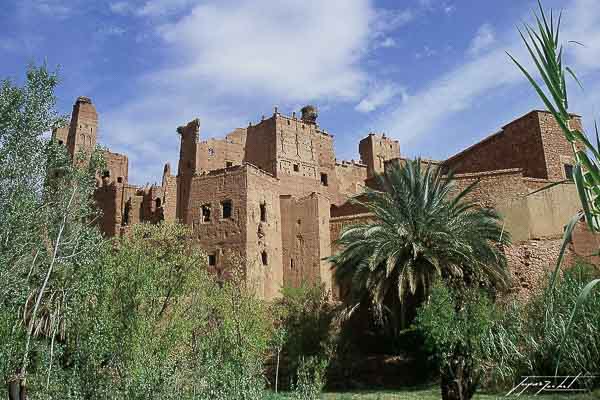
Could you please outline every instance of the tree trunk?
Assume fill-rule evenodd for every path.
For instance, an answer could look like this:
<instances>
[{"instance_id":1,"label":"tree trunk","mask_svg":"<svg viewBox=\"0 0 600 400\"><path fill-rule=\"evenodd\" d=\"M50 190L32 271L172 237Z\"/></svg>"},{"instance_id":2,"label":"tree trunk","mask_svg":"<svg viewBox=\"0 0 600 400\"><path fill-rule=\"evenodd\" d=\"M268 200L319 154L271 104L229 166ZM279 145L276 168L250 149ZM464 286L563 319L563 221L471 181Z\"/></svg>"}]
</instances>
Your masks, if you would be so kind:
<instances>
[{"instance_id":1,"label":"tree trunk","mask_svg":"<svg viewBox=\"0 0 600 400\"><path fill-rule=\"evenodd\" d=\"M275 386L275 393L279 392L278 391L278 380L280 361L280 351L278 351L277 354L277 363L276 367Z\"/></svg>"},{"instance_id":2,"label":"tree trunk","mask_svg":"<svg viewBox=\"0 0 600 400\"><path fill-rule=\"evenodd\" d=\"M468 400L472 398L477 388L477 383L474 376L473 365L473 361L471 357L467 355L458 353L454 353L449 361L449 363L441 368L441 381L440 381L442 400Z\"/></svg>"},{"instance_id":3,"label":"tree trunk","mask_svg":"<svg viewBox=\"0 0 600 400\"><path fill-rule=\"evenodd\" d=\"M23 378L19 376L15 376L8 383L8 400L27 400L27 396L26 391L25 382Z\"/></svg>"}]
</instances>

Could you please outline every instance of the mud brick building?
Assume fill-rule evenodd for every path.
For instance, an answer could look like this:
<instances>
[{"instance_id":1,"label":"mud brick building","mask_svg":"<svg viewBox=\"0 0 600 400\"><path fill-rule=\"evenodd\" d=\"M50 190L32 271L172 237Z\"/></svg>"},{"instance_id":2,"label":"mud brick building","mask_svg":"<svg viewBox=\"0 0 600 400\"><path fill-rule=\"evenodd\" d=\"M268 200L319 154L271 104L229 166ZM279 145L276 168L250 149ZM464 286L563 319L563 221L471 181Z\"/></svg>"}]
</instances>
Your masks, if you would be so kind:
<instances>
[{"instance_id":1,"label":"mud brick building","mask_svg":"<svg viewBox=\"0 0 600 400\"><path fill-rule=\"evenodd\" d=\"M255 282L261 295L268 299L278 296L282 286L299 285L302 281L319 282L336 291L330 267L323 258L335 252L335 240L344 226L370 218L368 213L347 201L350 197L360 194L365 186L374 185L376 175L398 162L402 162L399 142L383 135L369 133L359 144L360 162L336 160L332 136L317 124L317 109L306 105L298 117L282 115L276 108L271 116L247 127L236 129L221 139L201 140L200 121L196 119L176 129L180 137L180 155L176 172L166 163L161 185L141 187L128 183L128 156L105 151L106 168L97 179L96 201L103 212L101 228L107 236L123 235L132 225L144 222L179 221L191 227L198 245L206 251L208 265L215 270L226 270L232 258L244 260L247 277ZM458 188L480 181L471 196L483 206L496 208L504 216L505 230L511 233L514 245L506 250L513 279L513 291L517 297L527 296L554 264L559 250L564 226L579 208L579 201L571 178L574 153L551 115L542 111L532 111L506 125L498 132L446 160L428 161L442 168L455 170ZM91 99L79 96L74 106L70 126L53 131L53 139L66 146L72 157L79 152L88 153L96 144L99 118ZM578 255L585 256L599 243L580 225L569 249L569 263ZM547 190L536 191L552 182L563 182ZM578 116L571 123L582 124Z\"/></svg>"}]
</instances>

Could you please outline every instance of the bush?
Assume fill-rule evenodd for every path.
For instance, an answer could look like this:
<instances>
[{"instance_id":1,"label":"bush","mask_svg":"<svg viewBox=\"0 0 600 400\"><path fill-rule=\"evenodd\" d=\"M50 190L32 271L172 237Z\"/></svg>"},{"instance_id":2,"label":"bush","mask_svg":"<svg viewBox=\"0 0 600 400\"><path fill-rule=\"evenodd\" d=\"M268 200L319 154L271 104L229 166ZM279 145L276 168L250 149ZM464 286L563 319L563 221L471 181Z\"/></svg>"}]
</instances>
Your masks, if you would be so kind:
<instances>
[{"instance_id":1,"label":"bush","mask_svg":"<svg viewBox=\"0 0 600 400\"><path fill-rule=\"evenodd\" d=\"M284 387L290 387L291 382L299 373L300 366L305 364L305 360L311 360L309 364L320 363L328 365L330 360L335 356L338 334L338 329L335 318L337 314L335 307L330 300L329 295L324 286L318 285L303 284L296 288L287 287L282 290L282 297L273 304L272 312L275 317L278 329L285 332L282 349L282 376L287 377L280 381Z\"/></svg>"},{"instance_id":2,"label":"bush","mask_svg":"<svg viewBox=\"0 0 600 400\"><path fill-rule=\"evenodd\" d=\"M512 304L506 307L502 318L495 322L494 326L484 340L486 356L490 361L488 368L490 379L503 382L507 385L515 384L524 375L555 375L559 353L561 354L558 375L576 375L580 373L597 373L600 368L600 293L594 291L575 313L570 333L565 336L566 328L573 312L573 308L582 289L591 279L599 275L595 268L580 263L566 272L554 291L550 292L550 276L546 289L536 295L526 305Z\"/></svg>"},{"instance_id":3,"label":"bush","mask_svg":"<svg viewBox=\"0 0 600 400\"><path fill-rule=\"evenodd\" d=\"M465 289L458 292L452 291L441 283L437 283L431 293L430 300L419 309L417 316L417 325L425 337L425 343L429 350L435 355L440 367L442 399L468 399L472 397L479 384L483 372L482 365L483 354L482 339L489 330L494 319L494 307L490 300L477 289Z\"/></svg>"}]
</instances>

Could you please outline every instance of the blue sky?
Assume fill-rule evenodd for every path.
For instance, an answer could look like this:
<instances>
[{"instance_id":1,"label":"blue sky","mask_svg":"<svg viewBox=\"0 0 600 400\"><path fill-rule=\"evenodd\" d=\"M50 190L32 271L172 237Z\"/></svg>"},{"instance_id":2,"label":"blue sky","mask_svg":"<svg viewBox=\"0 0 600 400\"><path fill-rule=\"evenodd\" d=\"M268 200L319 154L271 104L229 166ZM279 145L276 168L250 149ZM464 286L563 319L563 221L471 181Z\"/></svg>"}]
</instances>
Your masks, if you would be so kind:
<instances>
[{"instance_id":1,"label":"blue sky","mask_svg":"<svg viewBox=\"0 0 600 400\"><path fill-rule=\"evenodd\" d=\"M383 132L400 140L403 155L443 159L497 130L504 124L541 104L505 54L507 50L527 61L515 27L522 21L528 21L536 0L483 1L479 0L252 0L2 0L3 12L0 16L0 76L22 81L26 64L46 62L52 67L59 65L62 82L58 90L59 110L69 114L74 99L82 94L92 98L100 114L100 142L115 151L125 153L130 157L130 181L141 184L159 180L165 161L176 165L179 145L175 127L197 117L201 119L201 137L218 137L272 113L274 104L287 114L310 102L320 108L319 124L335 136L337 159L358 159L358 141L370 131ZM572 111L583 114L588 124L594 117L600 93L600 11L596 0L545 1L545 6L563 9L565 15L563 39L583 42L586 47L568 46L567 59L587 87L583 93L571 84Z\"/></svg>"}]
</instances>

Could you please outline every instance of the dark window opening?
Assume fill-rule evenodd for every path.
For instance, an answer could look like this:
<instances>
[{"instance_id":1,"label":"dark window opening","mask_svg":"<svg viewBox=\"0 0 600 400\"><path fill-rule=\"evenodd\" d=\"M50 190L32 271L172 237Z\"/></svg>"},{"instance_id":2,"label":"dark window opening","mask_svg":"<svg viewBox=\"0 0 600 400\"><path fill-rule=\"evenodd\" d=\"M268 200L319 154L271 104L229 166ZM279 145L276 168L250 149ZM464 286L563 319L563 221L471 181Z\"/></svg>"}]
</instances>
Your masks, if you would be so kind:
<instances>
[{"instance_id":1,"label":"dark window opening","mask_svg":"<svg viewBox=\"0 0 600 400\"><path fill-rule=\"evenodd\" d=\"M290 259L290 269L293 270L294 268L294 260L292 259Z\"/></svg>"},{"instance_id":2,"label":"dark window opening","mask_svg":"<svg viewBox=\"0 0 600 400\"><path fill-rule=\"evenodd\" d=\"M58 144L61 145L63 145L64 142L62 140L58 140Z\"/></svg>"},{"instance_id":3,"label":"dark window opening","mask_svg":"<svg viewBox=\"0 0 600 400\"><path fill-rule=\"evenodd\" d=\"M263 265L268 265L268 256L266 251L262 251L261 256L261 260Z\"/></svg>"},{"instance_id":4,"label":"dark window opening","mask_svg":"<svg viewBox=\"0 0 600 400\"><path fill-rule=\"evenodd\" d=\"M265 203L261 203L260 206L260 221L262 222L266 222L267 219L266 214L266 205Z\"/></svg>"},{"instance_id":5,"label":"dark window opening","mask_svg":"<svg viewBox=\"0 0 600 400\"><path fill-rule=\"evenodd\" d=\"M209 148L208 151L209 156L213 156L215 154L215 150L213 148Z\"/></svg>"},{"instance_id":6,"label":"dark window opening","mask_svg":"<svg viewBox=\"0 0 600 400\"><path fill-rule=\"evenodd\" d=\"M293 167L294 172L299 172L299 166L298 164L294 164Z\"/></svg>"},{"instance_id":7,"label":"dark window opening","mask_svg":"<svg viewBox=\"0 0 600 400\"><path fill-rule=\"evenodd\" d=\"M321 173L320 178L321 176L321 184L325 186L328 186L328 175L324 173Z\"/></svg>"},{"instance_id":8,"label":"dark window opening","mask_svg":"<svg viewBox=\"0 0 600 400\"><path fill-rule=\"evenodd\" d=\"M565 175L566 179L571 180L573 180L573 173L574 169L573 165L567 164L564 165Z\"/></svg>"},{"instance_id":9,"label":"dark window opening","mask_svg":"<svg viewBox=\"0 0 600 400\"><path fill-rule=\"evenodd\" d=\"M216 254L209 254L208 257L208 265L211 266L216 266Z\"/></svg>"},{"instance_id":10,"label":"dark window opening","mask_svg":"<svg viewBox=\"0 0 600 400\"><path fill-rule=\"evenodd\" d=\"M118 177L117 180L118 183L122 183L123 181L123 177Z\"/></svg>"},{"instance_id":11,"label":"dark window opening","mask_svg":"<svg viewBox=\"0 0 600 400\"><path fill-rule=\"evenodd\" d=\"M131 206L129 200L125 205L123 216L123 225L128 225L129 223L129 217Z\"/></svg>"},{"instance_id":12,"label":"dark window opening","mask_svg":"<svg viewBox=\"0 0 600 400\"><path fill-rule=\"evenodd\" d=\"M104 170L102 176L102 178L110 178L110 171L106 170Z\"/></svg>"},{"instance_id":13,"label":"dark window opening","mask_svg":"<svg viewBox=\"0 0 600 400\"><path fill-rule=\"evenodd\" d=\"M211 209L210 204L207 204L202 206L202 221L205 222L210 222L211 218Z\"/></svg>"},{"instance_id":14,"label":"dark window opening","mask_svg":"<svg viewBox=\"0 0 600 400\"><path fill-rule=\"evenodd\" d=\"M222 218L224 219L228 219L232 217L233 208L231 200L226 200L221 203L222 207Z\"/></svg>"},{"instance_id":15,"label":"dark window opening","mask_svg":"<svg viewBox=\"0 0 600 400\"><path fill-rule=\"evenodd\" d=\"M161 207L161 200L162 199L158 198L155 200L155 204L157 209Z\"/></svg>"},{"instance_id":16,"label":"dark window opening","mask_svg":"<svg viewBox=\"0 0 600 400\"><path fill-rule=\"evenodd\" d=\"M229 161L227 161L226 164L226 168L229 168L233 166L233 162Z\"/></svg>"}]
</instances>

